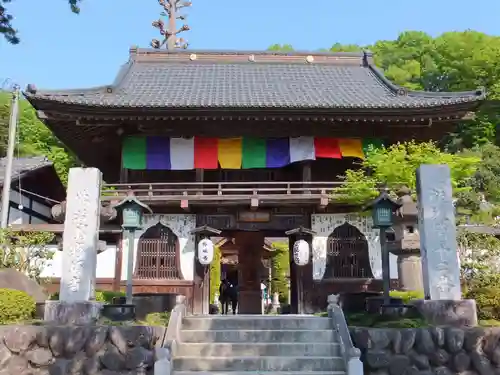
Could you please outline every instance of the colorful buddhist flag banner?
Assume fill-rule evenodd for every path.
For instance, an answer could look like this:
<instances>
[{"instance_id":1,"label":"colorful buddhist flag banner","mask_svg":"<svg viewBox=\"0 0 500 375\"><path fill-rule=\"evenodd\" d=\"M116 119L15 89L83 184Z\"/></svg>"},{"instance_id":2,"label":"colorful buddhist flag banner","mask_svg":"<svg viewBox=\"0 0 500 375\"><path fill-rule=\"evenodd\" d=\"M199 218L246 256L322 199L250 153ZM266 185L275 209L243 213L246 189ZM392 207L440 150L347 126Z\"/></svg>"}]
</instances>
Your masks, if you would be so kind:
<instances>
[{"instance_id":1,"label":"colorful buddhist flag banner","mask_svg":"<svg viewBox=\"0 0 500 375\"><path fill-rule=\"evenodd\" d=\"M226 169L279 168L291 163L320 158L338 159L348 157L363 159L369 150L382 147L382 141L375 139L349 139L305 137L275 138L258 138L254 137L232 138L212 138L196 137L192 138L170 137L128 137L124 139L122 150L122 164L124 168L136 170L157 170Z\"/></svg>"}]
</instances>

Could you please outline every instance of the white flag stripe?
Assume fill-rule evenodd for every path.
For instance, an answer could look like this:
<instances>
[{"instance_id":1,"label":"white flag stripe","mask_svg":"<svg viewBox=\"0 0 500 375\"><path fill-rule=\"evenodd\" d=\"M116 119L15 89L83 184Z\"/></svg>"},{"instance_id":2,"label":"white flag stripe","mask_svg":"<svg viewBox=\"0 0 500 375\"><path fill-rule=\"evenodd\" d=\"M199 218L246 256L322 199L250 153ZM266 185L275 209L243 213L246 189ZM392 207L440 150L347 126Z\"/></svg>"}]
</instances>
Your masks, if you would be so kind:
<instances>
[{"instance_id":1,"label":"white flag stripe","mask_svg":"<svg viewBox=\"0 0 500 375\"><path fill-rule=\"evenodd\" d=\"M170 150L171 166L171 170L189 170L194 169L194 138L170 138Z\"/></svg>"},{"instance_id":2,"label":"white flag stripe","mask_svg":"<svg viewBox=\"0 0 500 375\"><path fill-rule=\"evenodd\" d=\"M300 137L291 137L289 142L290 146L290 161L291 163L299 161L308 160L315 160L314 137L308 137L302 136Z\"/></svg>"}]
</instances>

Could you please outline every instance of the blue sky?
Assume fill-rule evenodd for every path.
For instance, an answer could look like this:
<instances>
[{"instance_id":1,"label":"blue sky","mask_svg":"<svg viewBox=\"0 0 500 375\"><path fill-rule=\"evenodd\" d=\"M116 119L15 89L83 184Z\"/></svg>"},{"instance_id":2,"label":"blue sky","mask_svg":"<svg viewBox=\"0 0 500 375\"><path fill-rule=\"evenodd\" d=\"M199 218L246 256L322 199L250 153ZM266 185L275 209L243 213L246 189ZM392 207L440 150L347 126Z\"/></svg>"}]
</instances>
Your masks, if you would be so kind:
<instances>
[{"instance_id":1,"label":"blue sky","mask_svg":"<svg viewBox=\"0 0 500 375\"><path fill-rule=\"evenodd\" d=\"M407 30L420 30L436 35L446 31L472 29L500 36L500 2L496 0L426 0L412 1L390 0L379 1L357 0L246 0L193 0L193 6L185 11L189 14L188 23L193 30L183 35L189 40L191 49L221 49L262 50L275 43L288 43L301 50L312 50L329 47L336 42L345 43L368 44L380 39L395 39L400 32ZM17 46L10 46L0 38L0 83L7 79L20 84L24 88L27 83L33 83L39 88L80 88L112 83L120 65L127 61L129 46L148 47L150 40L158 35L150 23L159 16L160 9L156 0L83 0L82 13L78 16L71 14L64 0L29 1L15 0L9 7L16 17L15 23L23 42Z\"/></svg>"}]
</instances>

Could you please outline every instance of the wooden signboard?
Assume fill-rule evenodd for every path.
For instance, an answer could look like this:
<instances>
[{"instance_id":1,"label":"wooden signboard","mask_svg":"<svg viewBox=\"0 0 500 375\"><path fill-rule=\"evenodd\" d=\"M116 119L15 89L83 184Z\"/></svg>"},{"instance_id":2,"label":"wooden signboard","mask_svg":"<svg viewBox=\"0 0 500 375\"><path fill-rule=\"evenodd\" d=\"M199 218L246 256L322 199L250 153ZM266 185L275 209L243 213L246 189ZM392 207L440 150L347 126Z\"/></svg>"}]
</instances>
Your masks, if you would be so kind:
<instances>
[{"instance_id":1,"label":"wooden signboard","mask_svg":"<svg viewBox=\"0 0 500 375\"><path fill-rule=\"evenodd\" d=\"M258 223L269 222L271 218L271 214L269 212L255 211L246 211L242 212L238 212L238 222Z\"/></svg>"}]
</instances>

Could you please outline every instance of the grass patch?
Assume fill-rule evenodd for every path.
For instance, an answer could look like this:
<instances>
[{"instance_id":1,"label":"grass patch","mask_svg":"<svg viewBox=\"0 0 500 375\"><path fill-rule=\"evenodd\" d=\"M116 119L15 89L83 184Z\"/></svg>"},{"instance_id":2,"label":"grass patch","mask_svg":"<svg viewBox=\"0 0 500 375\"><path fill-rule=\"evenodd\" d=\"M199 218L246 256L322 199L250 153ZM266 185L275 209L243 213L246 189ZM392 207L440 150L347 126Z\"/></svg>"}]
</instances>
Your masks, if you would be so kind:
<instances>
[{"instance_id":1,"label":"grass patch","mask_svg":"<svg viewBox=\"0 0 500 375\"><path fill-rule=\"evenodd\" d=\"M428 327L429 325L423 318L417 317L393 317L383 316L365 312L361 313L345 313L345 316L348 326L379 328L413 328Z\"/></svg>"}]
</instances>

